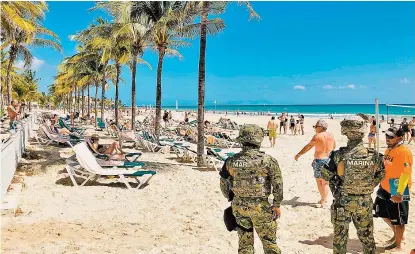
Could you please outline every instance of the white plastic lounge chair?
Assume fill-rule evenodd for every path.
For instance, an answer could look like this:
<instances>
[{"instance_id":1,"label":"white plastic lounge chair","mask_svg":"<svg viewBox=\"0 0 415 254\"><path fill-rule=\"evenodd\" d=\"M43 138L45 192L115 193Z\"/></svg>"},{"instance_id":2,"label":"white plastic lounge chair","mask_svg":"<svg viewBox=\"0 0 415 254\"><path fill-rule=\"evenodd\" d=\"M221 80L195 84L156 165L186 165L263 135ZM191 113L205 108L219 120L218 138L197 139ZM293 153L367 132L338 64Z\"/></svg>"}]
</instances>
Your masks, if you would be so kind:
<instances>
[{"instance_id":1,"label":"white plastic lounge chair","mask_svg":"<svg viewBox=\"0 0 415 254\"><path fill-rule=\"evenodd\" d=\"M85 142L82 142L74 146L74 152L75 150L77 160L82 167L91 174L87 178L86 182L82 183L84 184L90 180L102 176L118 176L122 182L126 185L128 189L133 189L126 179L126 177L132 177L140 184L135 188L137 189L144 185L146 185L157 172L151 170L145 171L129 170L124 167L120 166L116 166L104 167L100 166ZM150 175L147 180L142 183L137 178L145 175Z\"/></svg>"},{"instance_id":2,"label":"white plastic lounge chair","mask_svg":"<svg viewBox=\"0 0 415 254\"><path fill-rule=\"evenodd\" d=\"M69 138L59 137L60 136L56 134L56 135L50 133L45 125L41 125L39 129L39 135L36 136L36 140L37 139L39 143L46 145L50 145L51 143L55 142L59 144L61 143L65 143L70 145L72 144L68 141L70 140Z\"/></svg>"}]
</instances>

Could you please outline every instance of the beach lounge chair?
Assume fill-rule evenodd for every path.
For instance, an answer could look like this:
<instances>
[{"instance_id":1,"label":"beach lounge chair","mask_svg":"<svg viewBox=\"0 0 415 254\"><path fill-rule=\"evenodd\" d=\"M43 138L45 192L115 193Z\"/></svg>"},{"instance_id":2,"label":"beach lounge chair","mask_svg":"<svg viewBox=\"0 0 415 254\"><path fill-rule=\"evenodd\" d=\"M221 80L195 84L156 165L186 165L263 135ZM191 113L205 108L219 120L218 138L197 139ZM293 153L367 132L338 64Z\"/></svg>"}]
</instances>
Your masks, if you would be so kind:
<instances>
[{"instance_id":1,"label":"beach lounge chair","mask_svg":"<svg viewBox=\"0 0 415 254\"><path fill-rule=\"evenodd\" d=\"M41 125L39 128L38 134L36 137L36 139L40 144L49 145L55 142L59 144L67 144L71 146L73 145L70 143L76 143L80 141L81 140L75 140L71 139L68 137L60 137L59 135L55 134L51 134L45 125Z\"/></svg>"},{"instance_id":2,"label":"beach lounge chair","mask_svg":"<svg viewBox=\"0 0 415 254\"><path fill-rule=\"evenodd\" d=\"M103 122L101 118L97 118L97 125L98 129L101 129L102 130L106 128L106 126L104 122Z\"/></svg>"},{"instance_id":3,"label":"beach lounge chair","mask_svg":"<svg viewBox=\"0 0 415 254\"><path fill-rule=\"evenodd\" d=\"M219 171L220 170L217 166L217 164L223 164L229 156L230 157L232 156L236 153L232 152L227 152L223 153L223 150L219 148L214 148L206 147L206 151L208 156L208 160L207 162L208 164L213 166L215 169Z\"/></svg>"},{"instance_id":4,"label":"beach lounge chair","mask_svg":"<svg viewBox=\"0 0 415 254\"><path fill-rule=\"evenodd\" d=\"M176 155L178 158L184 161L189 161L195 163L196 163L197 157L197 153L189 148L189 146L176 144L172 147L172 150Z\"/></svg>"},{"instance_id":5,"label":"beach lounge chair","mask_svg":"<svg viewBox=\"0 0 415 254\"><path fill-rule=\"evenodd\" d=\"M142 139L141 137L137 137L140 141L141 147L146 150L150 152L157 153L170 153L171 146L167 145L163 145L150 134L146 131L143 131L142 134Z\"/></svg>"},{"instance_id":6,"label":"beach lounge chair","mask_svg":"<svg viewBox=\"0 0 415 254\"><path fill-rule=\"evenodd\" d=\"M88 142L90 141L86 141L86 143L91 152L95 155L94 156L102 160L110 160L111 158L111 156L106 154L101 154L93 148L93 146ZM129 153L125 154L125 159L130 162L134 162L143 154L139 152L134 152L136 153Z\"/></svg>"},{"instance_id":7,"label":"beach lounge chair","mask_svg":"<svg viewBox=\"0 0 415 254\"><path fill-rule=\"evenodd\" d=\"M75 132L79 134L80 135L82 135L85 131L85 129L72 127L67 125L61 117L60 119L59 117L58 122L61 128L65 128L69 130L71 132Z\"/></svg>"},{"instance_id":8,"label":"beach lounge chair","mask_svg":"<svg viewBox=\"0 0 415 254\"><path fill-rule=\"evenodd\" d=\"M99 165L96 159L91 152L87 146L86 142L81 142L73 147L74 151L75 151L77 160L80 166L85 170L83 173L87 172L90 175L86 175L86 179L82 184L82 186L92 179L97 180L101 176L118 176L121 181L125 184L128 189L133 189L129 183L126 178L131 177L135 179L139 183L136 189L138 189L142 186L148 184L151 179L157 172L150 170L142 171L132 170L125 166L108 166L108 167ZM67 170L74 184L74 186L78 186L73 176L80 173L76 171L76 167L72 164L68 164ZM147 180L141 183L138 178L146 175L150 175Z\"/></svg>"}]
</instances>

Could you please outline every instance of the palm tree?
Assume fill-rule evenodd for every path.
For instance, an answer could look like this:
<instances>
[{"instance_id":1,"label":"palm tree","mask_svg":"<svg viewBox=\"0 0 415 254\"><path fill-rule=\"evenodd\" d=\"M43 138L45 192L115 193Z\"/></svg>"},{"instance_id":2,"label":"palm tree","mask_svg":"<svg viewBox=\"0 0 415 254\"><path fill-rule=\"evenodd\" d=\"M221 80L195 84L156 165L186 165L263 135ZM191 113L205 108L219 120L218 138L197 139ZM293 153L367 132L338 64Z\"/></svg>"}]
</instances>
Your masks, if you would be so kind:
<instances>
[{"instance_id":1,"label":"palm tree","mask_svg":"<svg viewBox=\"0 0 415 254\"><path fill-rule=\"evenodd\" d=\"M2 36L2 42L7 30L8 31L11 31L15 29L21 30L28 34L35 32L35 23L43 20L45 15L44 12L48 10L46 2L42 1L2 1L0 4L1 10L0 14L1 18Z\"/></svg>"},{"instance_id":2,"label":"palm tree","mask_svg":"<svg viewBox=\"0 0 415 254\"><path fill-rule=\"evenodd\" d=\"M206 42L207 33L214 35L226 27L223 22L219 17L208 21L208 15L211 14L217 15L223 13L225 10L228 2L222 2L202 1L200 2L188 2L182 16L182 20L185 20L200 14L200 24L193 24L183 27L182 32L185 35L192 37L197 34L200 35L200 49L198 81L198 131L197 154L197 162L198 166L203 166L204 140L204 115L205 93L205 64ZM253 9L249 2L242 2L239 4L245 4L250 13L250 19L255 18L259 18L259 16Z\"/></svg>"},{"instance_id":3,"label":"palm tree","mask_svg":"<svg viewBox=\"0 0 415 254\"><path fill-rule=\"evenodd\" d=\"M111 35L111 28L108 24L108 21L101 18L97 18L96 23L91 24L88 28L82 31L76 35L71 37L76 40L80 41L84 46L84 51L77 55L75 55L73 61L81 61L83 57L93 60L94 64L97 64L95 70L99 73L99 77L97 77L95 85L96 87L96 95L97 95L99 84L100 84L102 89L101 102L101 118L104 119L104 112L105 90L107 83L107 78L113 80L116 74L115 65L109 63L109 58L104 56L104 52L105 48L98 39L94 39L96 35L104 36L105 34L105 38L109 38ZM96 106L97 100L95 100L95 120L97 117L97 113ZM108 54L108 51L105 53Z\"/></svg>"},{"instance_id":4,"label":"palm tree","mask_svg":"<svg viewBox=\"0 0 415 254\"><path fill-rule=\"evenodd\" d=\"M147 41L150 34L150 26L149 19L144 16L134 16L135 2L125 1L126 2L116 1L110 2L98 2L95 7L90 10L101 9L109 13L113 17L118 29L114 31L114 36L124 36L129 43L130 60L128 65L131 71L132 79L132 98L131 103L132 109L131 128L134 130L135 117L136 113L136 72L137 64L146 64L151 70L151 66L145 61L142 58L144 51L147 46Z\"/></svg>"},{"instance_id":5,"label":"palm tree","mask_svg":"<svg viewBox=\"0 0 415 254\"><path fill-rule=\"evenodd\" d=\"M122 35L114 36L115 32L119 29L119 24L111 24L107 23L102 23L94 28L91 32L95 34L95 35L90 43L96 48L102 50L102 57L101 62L105 63L109 61L113 61L115 68L115 80L112 81L115 86L115 121L118 126L118 112L119 104L118 106L119 94L119 86L121 70L122 65L128 63L130 56L130 44L127 37L121 36Z\"/></svg>"},{"instance_id":6,"label":"palm tree","mask_svg":"<svg viewBox=\"0 0 415 254\"><path fill-rule=\"evenodd\" d=\"M33 56L27 48L29 46L51 47L61 51L62 49L59 43L58 36L54 33L38 24L34 24L35 29L33 33L26 33L25 31L17 29L13 29L5 32L6 34L5 40L2 45L1 44L2 49L9 47L8 53L9 55L9 60L7 68L6 77L7 93L8 103L12 102L11 101L11 97L12 87L10 81L10 71L16 59L23 59L25 66L29 66L33 60ZM53 40L43 38L43 37L47 35L52 36Z\"/></svg>"},{"instance_id":7,"label":"palm tree","mask_svg":"<svg viewBox=\"0 0 415 254\"><path fill-rule=\"evenodd\" d=\"M156 2L148 1L141 1L139 2L133 2L131 13L136 20L147 19L149 24L151 24L151 31L149 39L149 42L154 50L158 52L157 78L156 89L156 115L155 134L158 138L160 130L162 83L162 76L163 60L166 55L171 56L178 56L181 60L182 56L176 49L177 47L188 45L188 44L179 38L179 30L182 25L181 12L185 6L185 2L179 1L160 1Z\"/></svg>"},{"instance_id":8,"label":"palm tree","mask_svg":"<svg viewBox=\"0 0 415 254\"><path fill-rule=\"evenodd\" d=\"M37 100L40 94L38 90L38 83L41 79L40 78L36 78L36 71L33 71L29 69L30 70L26 70L23 74L24 82L25 89L22 98L23 101L28 102L29 109L31 112L31 102Z\"/></svg>"}]
</instances>

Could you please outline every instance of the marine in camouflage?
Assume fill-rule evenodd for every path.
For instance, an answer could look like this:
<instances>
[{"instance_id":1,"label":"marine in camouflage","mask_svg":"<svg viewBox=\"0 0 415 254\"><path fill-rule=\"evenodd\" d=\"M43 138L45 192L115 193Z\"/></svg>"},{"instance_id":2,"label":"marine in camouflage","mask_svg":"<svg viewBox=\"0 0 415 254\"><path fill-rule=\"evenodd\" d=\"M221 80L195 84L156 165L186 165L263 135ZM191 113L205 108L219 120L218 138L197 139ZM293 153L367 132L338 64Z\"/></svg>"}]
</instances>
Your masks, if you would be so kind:
<instances>
[{"instance_id":1,"label":"marine in camouflage","mask_svg":"<svg viewBox=\"0 0 415 254\"><path fill-rule=\"evenodd\" d=\"M322 169L322 175L325 180L329 182L330 189L332 190L334 199L331 209L331 218L334 228L333 249L333 253L346 253L349 227L351 220L356 228L359 238L363 245L364 253L375 253L376 248L373 233L373 221L372 210L373 204L371 196L374 188L378 185L385 175L382 155L371 149L365 148L362 141L366 131L366 123L361 117L355 116L341 121L341 130L342 134L347 136L348 140L347 146L332 152L328 167ZM338 169L339 163L342 163L344 169L342 173Z\"/></svg>"},{"instance_id":2,"label":"marine in camouflage","mask_svg":"<svg viewBox=\"0 0 415 254\"><path fill-rule=\"evenodd\" d=\"M235 139L239 142L244 145L251 145L260 146L264 138L265 133L264 129L257 125L253 124L245 124L239 131L239 136Z\"/></svg>"},{"instance_id":3,"label":"marine in camouflage","mask_svg":"<svg viewBox=\"0 0 415 254\"><path fill-rule=\"evenodd\" d=\"M240 134L238 139L244 146L241 152L227 159L220 173L221 177L220 181L221 191L226 198L230 198L229 194L231 190L234 195L232 202L232 210L238 225L246 230L239 228L237 229L238 233L239 243L238 253L249 254L254 253L254 237L253 228L256 231L263 245L264 253L281 253L276 241L276 236L277 224L273 217L273 212L272 207L268 201L269 194L273 194L273 206L279 207L283 197L283 186L281 172L277 161L272 157L258 150L264 137L263 129L256 125L245 125L240 130Z\"/></svg>"}]
</instances>

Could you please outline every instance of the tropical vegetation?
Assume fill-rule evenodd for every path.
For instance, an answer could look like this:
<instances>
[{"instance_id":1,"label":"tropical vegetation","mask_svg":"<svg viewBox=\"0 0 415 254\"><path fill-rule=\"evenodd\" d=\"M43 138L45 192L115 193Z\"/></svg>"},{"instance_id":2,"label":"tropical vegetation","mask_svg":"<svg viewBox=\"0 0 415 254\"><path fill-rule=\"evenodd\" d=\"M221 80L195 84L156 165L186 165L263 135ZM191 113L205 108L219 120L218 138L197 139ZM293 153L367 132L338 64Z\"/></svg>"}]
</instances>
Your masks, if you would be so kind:
<instances>
[{"instance_id":1,"label":"tropical vegetation","mask_svg":"<svg viewBox=\"0 0 415 254\"><path fill-rule=\"evenodd\" d=\"M62 60L48 94L32 93L35 86L30 85L37 82L34 72L25 72L19 73L14 64L16 60L22 60L27 67L33 58L27 46L46 46L61 50L57 36L52 32L41 26L47 6L44 2L10 2L6 1L1 3L2 10L1 19L3 29L1 35L2 49L2 90L9 102L13 96L27 100L34 100L59 106L69 111L76 111L90 115L93 108L96 119L100 110L100 118L105 119L106 100L105 93L111 83L115 88L115 98L114 103L116 124L119 120L119 86L124 83L121 77L122 70L127 66L131 75L131 125L134 130L137 100L136 95L137 87L144 85L137 76L137 66L142 65L152 68L143 58L145 51L153 51L157 56L155 108L155 119L154 134L158 137L160 133L161 121L163 64L166 56L183 58L179 51L181 47L189 46L192 39L200 37L199 48L200 49L198 83L198 166L203 163L202 158L204 147L205 62L207 35L215 35L225 28L224 21L218 16L224 13L229 2L199 1L112 1L98 2L89 11L101 10L109 15L111 21L101 18L96 19L90 26L72 36L71 39L78 42L77 53ZM248 1L237 4L246 6L250 14L250 18L260 18ZM18 87L12 92L11 80L20 80L15 84L24 84L26 88ZM51 39L44 39L47 35Z\"/></svg>"}]
</instances>

